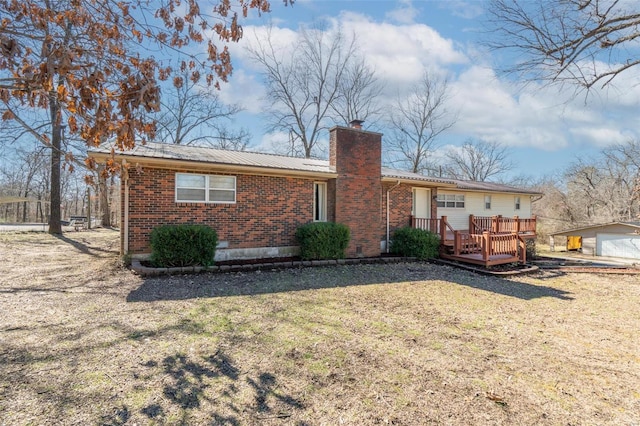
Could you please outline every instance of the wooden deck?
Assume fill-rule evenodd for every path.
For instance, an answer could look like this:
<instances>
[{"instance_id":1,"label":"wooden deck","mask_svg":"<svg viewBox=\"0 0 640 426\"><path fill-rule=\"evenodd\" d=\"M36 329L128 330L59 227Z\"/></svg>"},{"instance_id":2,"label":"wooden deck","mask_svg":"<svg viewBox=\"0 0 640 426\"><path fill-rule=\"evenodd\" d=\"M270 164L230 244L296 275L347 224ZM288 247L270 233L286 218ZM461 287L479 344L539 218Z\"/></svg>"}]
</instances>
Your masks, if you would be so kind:
<instances>
[{"instance_id":1,"label":"wooden deck","mask_svg":"<svg viewBox=\"0 0 640 426\"><path fill-rule=\"evenodd\" d=\"M454 230L447 221L447 216L436 219L420 219L412 218L412 226L436 233L440 236L441 244L440 256L445 259L480 265L487 267L509 263L526 263L526 239L535 238L536 234L535 229L536 217L530 219L510 218L504 218L500 216L486 217L478 217L470 215L469 230Z\"/></svg>"},{"instance_id":2,"label":"wooden deck","mask_svg":"<svg viewBox=\"0 0 640 426\"><path fill-rule=\"evenodd\" d=\"M457 256L451 255L441 254L441 258L479 265L487 267L504 264L511 263L516 263L520 262L520 258L508 255L495 255L489 256L489 259L485 261L481 253L474 253L472 254L462 254Z\"/></svg>"}]
</instances>

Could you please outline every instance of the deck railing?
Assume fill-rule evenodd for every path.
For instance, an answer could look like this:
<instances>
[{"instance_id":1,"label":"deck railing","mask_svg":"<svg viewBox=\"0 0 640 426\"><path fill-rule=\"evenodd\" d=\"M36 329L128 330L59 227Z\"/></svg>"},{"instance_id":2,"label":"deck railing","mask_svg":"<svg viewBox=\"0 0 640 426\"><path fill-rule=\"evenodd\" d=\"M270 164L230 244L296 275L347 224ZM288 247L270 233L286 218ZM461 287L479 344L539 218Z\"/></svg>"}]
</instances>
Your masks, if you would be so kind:
<instances>
[{"instance_id":1,"label":"deck railing","mask_svg":"<svg viewBox=\"0 0 640 426\"><path fill-rule=\"evenodd\" d=\"M411 227L426 230L432 232L440 236L441 241L453 238L454 231L453 227L449 224L447 220L447 216L443 216L439 218L417 218L411 215Z\"/></svg>"},{"instance_id":2,"label":"deck railing","mask_svg":"<svg viewBox=\"0 0 640 426\"><path fill-rule=\"evenodd\" d=\"M412 227L432 232L440 235L440 228L441 220L438 218L417 218L411 215L411 225Z\"/></svg>"},{"instance_id":3,"label":"deck railing","mask_svg":"<svg viewBox=\"0 0 640 426\"><path fill-rule=\"evenodd\" d=\"M480 255L481 259L488 265L500 263L500 260L492 260L492 256L508 256L514 260L502 259L502 263L513 261L526 262L526 244L523 238L535 233L536 218L522 219L517 217L505 218L501 216L483 217L470 215L469 222L469 232L454 230L447 220L447 215L440 218L421 218L411 217L411 223L412 227L430 231L439 235L443 245L452 246L453 256Z\"/></svg>"},{"instance_id":4,"label":"deck railing","mask_svg":"<svg viewBox=\"0 0 640 426\"><path fill-rule=\"evenodd\" d=\"M503 255L507 255L518 259L519 262L526 263L526 244L522 237L516 233L506 234L497 234L486 231L481 234L471 234L454 230L454 241L453 252L454 256L458 256L466 254L480 254L483 261L488 262L492 256Z\"/></svg>"},{"instance_id":5,"label":"deck railing","mask_svg":"<svg viewBox=\"0 0 640 426\"><path fill-rule=\"evenodd\" d=\"M522 219L517 216L512 217L504 217L500 215L487 217L470 215L469 218L469 232L474 233L481 233L487 231L494 233L501 233L536 234L536 217Z\"/></svg>"}]
</instances>

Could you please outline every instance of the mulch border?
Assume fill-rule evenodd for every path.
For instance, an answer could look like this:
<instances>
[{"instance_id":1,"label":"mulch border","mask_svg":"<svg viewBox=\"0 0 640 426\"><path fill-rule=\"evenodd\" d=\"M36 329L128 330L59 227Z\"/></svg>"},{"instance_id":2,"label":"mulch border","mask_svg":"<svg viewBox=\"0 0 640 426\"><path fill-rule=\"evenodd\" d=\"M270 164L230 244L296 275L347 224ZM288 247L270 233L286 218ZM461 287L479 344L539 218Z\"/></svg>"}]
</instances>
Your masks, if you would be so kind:
<instances>
[{"instance_id":1,"label":"mulch border","mask_svg":"<svg viewBox=\"0 0 640 426\"><path fill-rule=\"evenodd\" d=\"M418 258L410 257L401 257L394 256L390 257L360 258L354 258L331 260L317 260L305 261L301 260L269 262L267 258L259 260L255 263L239 264L230 264L213 265L208 267L198 266L163 268L156 268L143 265L139 259L132 259L130 267L134 272L142 276L152 276L182 274L191 274L208 272L215 273L238 272L248 272L260 270L269 270L340 265L369 264L384 264L410 262L416 262Z\"/></svg>"}]
</instances>

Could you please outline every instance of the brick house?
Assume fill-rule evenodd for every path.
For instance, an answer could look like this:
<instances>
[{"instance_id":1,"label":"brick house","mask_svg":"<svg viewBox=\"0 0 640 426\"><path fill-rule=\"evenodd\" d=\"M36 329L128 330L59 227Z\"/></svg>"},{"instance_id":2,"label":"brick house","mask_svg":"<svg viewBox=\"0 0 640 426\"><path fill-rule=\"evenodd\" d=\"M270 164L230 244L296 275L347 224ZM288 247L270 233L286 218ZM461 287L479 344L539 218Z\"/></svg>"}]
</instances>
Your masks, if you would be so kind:
<instances>
[{"instance_id":1,"label":"brick house","mask_svg":"<svg viewBox=\"0 0 640 426\"><path fill-rule=\"evenodd\" d=\"M502 185L466 182L425 176L381 167L381 134L365 131L358 127L335 127L330 130L330 159L326 160L296 158L267 154L219 150L207 148L151 143L114 155L123 165L121 192L121 251L139 257L150 254L149 235L154 227L164 224L196 223L209 225L217 231L219 242L216 260L294 256L299 251L294 237L298 226L313 221L333 221L345 224L351 229L351 239L347 252L347 257L373 257L385 252L394 230L404 226L416 226L439 232L444 240L450 239L447 220L466 226L471 224L470 215L515 216L530 218L532 192ZM111 149L94 149L88 154L99 162L111 157ZM447 213L445 220L437 215Z\"/></svg>"}]
</instances>

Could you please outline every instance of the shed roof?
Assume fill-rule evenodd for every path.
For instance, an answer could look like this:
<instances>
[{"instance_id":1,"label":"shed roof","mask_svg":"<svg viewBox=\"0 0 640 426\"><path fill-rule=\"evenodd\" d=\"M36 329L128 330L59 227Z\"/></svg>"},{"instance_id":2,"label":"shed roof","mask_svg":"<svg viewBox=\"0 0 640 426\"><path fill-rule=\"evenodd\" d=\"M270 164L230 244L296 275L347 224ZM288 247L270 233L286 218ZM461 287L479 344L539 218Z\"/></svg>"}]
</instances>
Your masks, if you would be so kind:
<instances>
[{"instance_id":1,"label":"shed roof","mask_svg":"<svg viewBox=\"0 0 640 426\"><path fill-rule=\"evenodd\" d=\"M177 161L239 168L245 170L249 168L256 171L285 172L314 175L337 176L335 169L331 167L328 160L300 158L264 153L224 150L205 147L147 142L145 145L139 144L129 151L115 151L116 157L123 158L133 162L137 160ZM483 182L475 182L428 176L411 172L382 167L381 174L383 178L413 181L417 183L434 184L468 190L491 192L503 192L537 195L541 194L537 192L495 183ZM98 157L111 156L112 148L106 144L99 147L90 149L88 154Z\"/></svg>"},{"instance_id":2,"label":"shed roof","mask_svg":"<svg viewBox=\"0 0 640 426\"><path fill-rule=\"evenodd\" d=\"M592 229L608 227L613 225L626 226L634 230L640 231L640 222L629 221L631 222L613 222L601 224L597 224L591 225L560 231L554 233L550 233L549 236L569 236L573 235L578 232Z\"/></svg>"}]
</instances>

